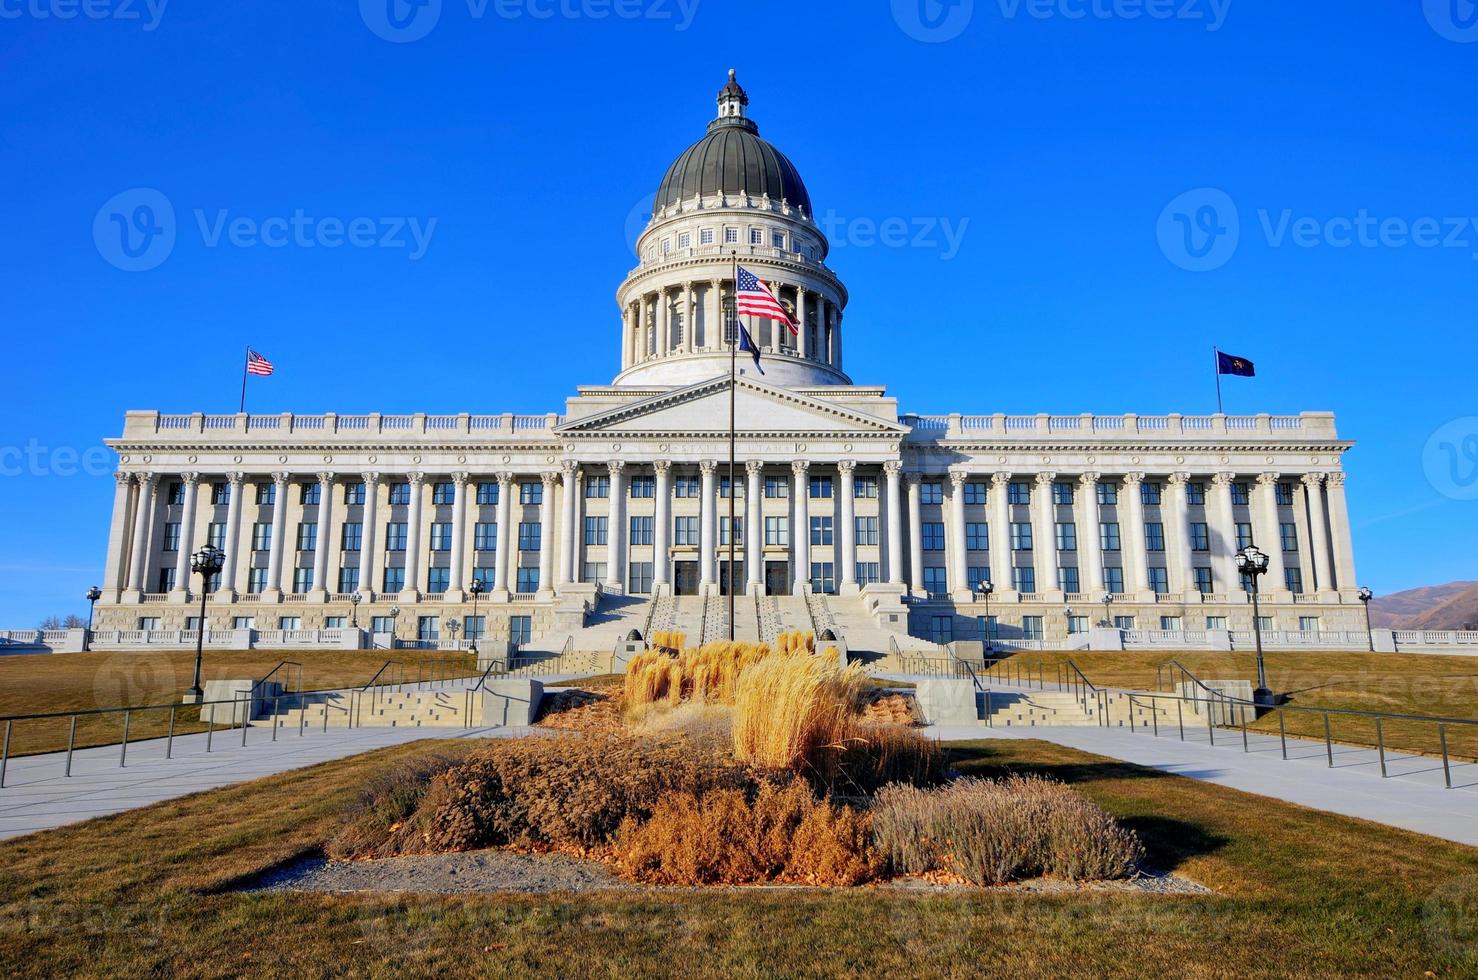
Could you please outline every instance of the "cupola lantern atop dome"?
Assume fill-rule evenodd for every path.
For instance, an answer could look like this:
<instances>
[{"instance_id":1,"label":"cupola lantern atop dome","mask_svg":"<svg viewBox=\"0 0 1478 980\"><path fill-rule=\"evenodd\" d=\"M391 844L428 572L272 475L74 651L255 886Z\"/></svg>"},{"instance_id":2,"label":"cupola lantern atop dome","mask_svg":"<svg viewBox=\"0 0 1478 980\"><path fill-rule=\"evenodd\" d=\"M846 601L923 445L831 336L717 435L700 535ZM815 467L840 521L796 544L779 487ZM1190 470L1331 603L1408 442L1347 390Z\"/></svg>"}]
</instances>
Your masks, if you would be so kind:
<instances>
[{"instance_id":1,"label":"cupola lantern atop dome","mask_svg":"<svg viewBox=\"0 0 1478 980\"><path fill-rule=\"evenodd\" d=\"M735 69L730 69L727 83L718 93L719 118L742 118L749 103L748 95L742 87L737 82L737 73Z\"/></svg>"}]
</instances>

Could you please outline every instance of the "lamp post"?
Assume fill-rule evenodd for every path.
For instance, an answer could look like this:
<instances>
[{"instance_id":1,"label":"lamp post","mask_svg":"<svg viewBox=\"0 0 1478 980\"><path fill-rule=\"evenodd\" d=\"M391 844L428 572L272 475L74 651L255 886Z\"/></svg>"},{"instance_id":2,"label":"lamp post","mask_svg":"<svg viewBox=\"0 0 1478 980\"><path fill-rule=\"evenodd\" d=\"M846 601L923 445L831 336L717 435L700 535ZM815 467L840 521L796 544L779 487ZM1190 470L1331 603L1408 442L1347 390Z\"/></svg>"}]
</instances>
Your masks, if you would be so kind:
<instances>
[{"instance_id":1,"label":"lamp post","mask_svg":"<svg viewBox=\"0 0 1478 980\"><path fill-rule=\"evenodd\" d=\"M1102 624L1104 628L1109 628L1112 626L1111 609L1111 605L1113 601L1113 593L1105 591L1100 600L1104 607L1104 618Z\"/></svg>"},{"instance_id":2,"label":"lamp post","mask_svg":"<svg viewBox=\"0 0 1478 980\"><path fill-rule=\"evenodd\" d=\"M1065 627L1066 635L1071 636L1072 634L1072 627L1073 609L1068 605L1064 610L1066 626Z\"/></svg>"},{"instance_id":3,"label":"lamp post","mask_svg":"<svg viewBox=\"0 0 1478 980\"><path fill-rule=\"evenodd\" d=\"M102 595L101 588L92 585L85 594L85 598L90 602L88 623L83 640L83 652L89 652L92 635L95 610L95 604Z\"/></svg>"},{"instance_id":4,"label":"lamp post","mask_svg":"<svg viewBox=\"0 0 1478 980\"><path fill-rule=\"evenodd\" d=\"M1252 544L1234 554L1234 562L1239 572L1248 579L1253 604L1254 620L1253 624L1256 650L1258 688L1253 692L1256 706L1271 708L1273 704L1272 692L1268 689L1261 633L1258 578L1268 570L1270 557Z\"/></svg>"},{"instance_id":5,"label":"lamp post","mask_svg":"<svg viewBox=\"0 0 1478 980\"><path fill-rule=\"evenodd\" d=\"M356 591L349 596L349 600L351 604L351 626L358 630L357 615L357 607L363 599L362 593Z\"/></svg>"},{"instance_id":6,"label":"lamp post","mask_svg":"<svg viewBox=\"0 0 1478 980\"><path fill-rule=\"evenodd\" d=\"M208 543L191 556L191 569L201 576L200 596L201 600L200 614L197 630L197 645L192 686L187 692L184 699L185 703L200 703L203 699L202 673L203 659L203 643L206 630L206 602L211 576L220 572L224 565L226 556L224 551Z\"/></svg>"},{"instance_id":7,"label":"lamp post","mask_svg":"<svg viewBox=\"0 0 1478 980\"><path fill-rule=\"evenodd\" d=\"M984 643L984 649L988 651L993 650L991 634L990 604L990 598L994 590L993 585L989 579L983 579L977 584L976 591L985 603L985 613L984 628L985 632Z\"/></svg>"},{"instance_id":8,"label":"lamp post","mask_svg":"<svg viewBox=\"0 0 1478 980\"><path fill-rule=\"evenodd\" d=\"M470 635L470 649L476 655L478 651L477 640L481 632L477 627L478 620L477 613L478 599L485 590L484 584L480 578L474 577L469 587L469 591L473 598L473 607L472 628L468 631Z\"/></svg>"},{"instance_id":9,"label":"lamp post","mask_svg":"<svg viewBox=\"0 0 1478 980\"><path fill-rule=\"evenodd\" d=\"M1357 594L1364 607L1364 612L1368 643L1368 650L1374 653L1373 634L1370 613L1370 603L1374 596L1373 591L1366 587L1361 587Z\"/></svg>"},{"instance_id":10,"label":"lamp post","mask_svg":"<svg viewBox=\"0 0 1478 980\"><path fill-rule=\"evenodd\" d=\"M398 605L394 605L387 611L392 620L392 640L390 649L394 650L398 641L397 631L398 623L398 617L401 611Z\"/></svg>"}]
</instances>

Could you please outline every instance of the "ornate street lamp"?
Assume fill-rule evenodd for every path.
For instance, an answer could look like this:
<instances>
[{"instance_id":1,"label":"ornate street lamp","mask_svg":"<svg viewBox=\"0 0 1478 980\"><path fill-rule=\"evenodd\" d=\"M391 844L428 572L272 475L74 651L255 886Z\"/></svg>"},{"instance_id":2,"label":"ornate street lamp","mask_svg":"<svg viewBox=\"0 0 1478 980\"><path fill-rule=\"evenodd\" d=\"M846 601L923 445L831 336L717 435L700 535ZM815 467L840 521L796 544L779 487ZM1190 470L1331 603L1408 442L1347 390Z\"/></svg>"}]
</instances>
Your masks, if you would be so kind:
<instances>
[{"instance_id":1,"label":"ornate street lamp","mask_svg":"<svg viewBox=\"0 0 1478 980\"><path fill-rule=\"evenodd\" d=\"M401 611L397 604L388 610L389 615L392 620L392 641L390 649L394 650L398 641L397 631L398 623L398 617Z\"/></svg>"},{"instance_id":2,"label":"ornate street lamp","mask_svg":"<svg viewBox=\"0 0 1478 980\"><path fill-rule=\"evenodd\" d=\"M351 604L351 616L352 620L351 624L353 628L358 629L357 618L357 607L363 599L362 593L356 591L349 596L349 600Z\"/></svg>"},{"instance_id":3,"label":"ornate street lamp","mask_svg":"<svg viewBox=\"0 0 1478 980\"><path fill-rule=\"evenodd\" d=\"M1273 704L1272 692L1268 689L1261 633L1258 578L1268 570L1270 558L1254 545L1250 545L1234 554L1234 562L1237 569L1249 582L1253 605L1258 688L1254 691L1254 701L1257 706L1271 708Z\"/></svg>"},{"instance_id":4,"label":"ornate street lamp","mask_svg":"<svg viewBox=\"0 0 1478 980\"><path fill-rule=\"evenodd\" d=\"M976 593L985 603L985 610L984 627L985 631L984 644L984 650L989 651L993 649L991 634L990 604L990 598L994 590L993 585L989 579L983 579L977 584Z\"/></svg>"},{"instance_id":5,"label":"ornate street lamp","mask_svg":"<svg viewBox=\"0 0 1478 980\"><path fill-rule=\"evenodd\" d=\"M1370 603L1375 594L1368 587L1361 587L1357 594L1364 607L1365 622L1367 630L1368 648L1369 652L1374 652L1373 638L1373 634L1370 615Z\"/></svg>"},{"instance_id":6,"label":"ornate street lamp","mask_svg":"<svg viewBox=\"0 0 1478 980\"><path fill-rule=\"evenodd\" d=\"M92 585L85 594L85 598L90 602L88 623L83 640L83 652L89 652L92 635L95 610L95 604L102 595L101 588Z\"/></svg>"},{"instance_id":7,"label":"ornate street lamp","mask_svg":"<svg viewBox=\"0 0 1478 980\"><path fill-rule=\"evenodd\" d=\"M468 631L470 635L470 649L476 655L478 651L477 642L481 631L475 627L478 622L477 613L478 599L485 590L484 584L480 578L474 577L468 589L473 598L473 607L472 626Z\"/></svg>"},{"instance_id":8,"label":"ornate street lamp","mask_svg":"<svg viewBox=\"0 0 1478 980\"><path fill-rule=\"evenodd\" d=\"M1105 591L1100 599L1105 609L1102 626L1109 629L1112 625L1112 620L1110 611L1113 600L1113 593Z\"/></svg>"},{"instance_id":9,"label":"ornate street lamp","mask_svg":"<svg viewBox=\"0 0 1478 980\"><path fill-rule=\"evenodd\" d=\"M197 630L197 647L195 660L193 684L185 696L185 703L200 703L203 699L202 675L203 655L203 643L206 630L206 602L211 576L219 573L224 566L226 555L223 549L207 544L191 556L191 569L201 576L200 596L201 600L200 614Z\"/></svg>"},{"instance_id":10,"label":"ornate street lamp","mask_svg":"<svg viewBox=\"0 0 1478 980\"><path fill-rule=\"evenodd\" d=\"M1069 605L1064 610L1065 618L1067 626L1065 627L1067 635L1071 635L1072 631L1071 624L1072 624L1073 610Z\"/></svg>"}]
</instances>

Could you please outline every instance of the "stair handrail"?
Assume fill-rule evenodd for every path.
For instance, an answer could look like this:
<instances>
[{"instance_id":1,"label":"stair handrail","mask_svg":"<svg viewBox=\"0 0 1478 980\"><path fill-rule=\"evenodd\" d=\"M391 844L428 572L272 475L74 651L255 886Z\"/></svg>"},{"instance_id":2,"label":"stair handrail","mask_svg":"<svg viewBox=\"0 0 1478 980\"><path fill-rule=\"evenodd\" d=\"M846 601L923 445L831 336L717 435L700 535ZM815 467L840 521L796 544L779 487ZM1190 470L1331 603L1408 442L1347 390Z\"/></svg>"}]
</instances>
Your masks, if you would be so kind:
<instances>
[{"instance_id":1,"label":"stair handrail","mask_svg":"<svg viewBox=\"0 0 1478 980\"><path fill-rule=\"evenodd\" d=\"M296 667L298 675L298 692L302 693L303 684L302 679L303 665L299 662L288 660L284 660L279 663L261 679L253 683L248 695L250 700L255 700L259 690L267 683L281 670L285 667Z\"/></svg>"},{"instance_id":2,"label":"stair handrail","mask_svg":"<svg viewBox=\"0 0 1478 980\"><path fill-rule=\"evenodd\" d=\"M373 690L377 682L386 671L393 666L404 670L404 664L395 660L387 660L363 687L356 689L350 689L352 718L362 723L362 700L365 693ZM377 692L371 696L377 698ZM372 711L375 709L372 701Z\"/></svg>"},{"instance_id":3,"label":"stair handrail","mask_svg":"<svg viewBox=\"0 0 1478 980\"><path fill-rule=\"evenodd\" d=\"M654 620L658 604L663 596L659 595L653 597L649 604L645 621L643 626L642 635L643 641L649 644ZM619 638L617 643L621 642Z\"/></svg>"},{"instance_id":4,"label":"stair handrail","mask_svg":"<svg viewBox=\"0 0 1478 980\"><path fill-rule=\"evenodd\" d=\"M559 673L564 673L566 655L573 655L574 635L572 632L567 639L556 659L557 668Z\"/></svg>"},{"instance_id":5,"label":"stair handrail","mask_svg":"<svg viewBox=\"0 0 1478 980\"><path fill-rule=\"evenodd\" d=\"M1207 701L1222 701L1229 709L1232 703L1242 700L1223 692L1211 688L1202 681L1179 661L1173 659L1163 666L1175 668L1199 690L1205 692ZM1201 698L1190 698L1186 700L1197 701ZM1250 704L1253 702L1244 702Z\"/></svg>"},{"instance_id":6,"label":"stair handrail","mask_svg":"<svg viewBox=\"0 0 1478 980\"><path fill-rule=\"evenodd\" d=\"M1075 693L1086 712L1090 693L1096 703L1102 704L1105 691L1093 684L1071 658L1066 658L1063 662L1067 669L1066 682L1071 693Z\"/></svg>"}]
</instances>

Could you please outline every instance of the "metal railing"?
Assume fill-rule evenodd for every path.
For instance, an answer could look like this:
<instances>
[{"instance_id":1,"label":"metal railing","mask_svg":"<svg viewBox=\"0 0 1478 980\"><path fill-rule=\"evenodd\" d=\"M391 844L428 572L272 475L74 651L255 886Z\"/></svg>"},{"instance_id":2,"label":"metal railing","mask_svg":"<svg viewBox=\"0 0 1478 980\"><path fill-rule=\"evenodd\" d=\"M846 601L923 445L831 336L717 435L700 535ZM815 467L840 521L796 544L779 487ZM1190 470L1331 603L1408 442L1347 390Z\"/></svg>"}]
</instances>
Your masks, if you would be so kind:
<instances>
[{"instance_id":1,"label":"metal railing","mask_svg":"<svg viewBox=\"0 0 1478 980\"><path fill-rule=\"evenodd\" d=\"M405 665L399 661L389 660L383 664L363 687L351 690L348 708L351 727L363 727L362 718L363 699L366 693L370 694L372 718L378 707L379 691L380 686L403 686ZM397 671L402 675L400 681L393 681L388 685L379 685L378 683L388 670L393 678ZM325 727L327 727L327 704L325 710Z\"/></svg>"}]
</instances>

